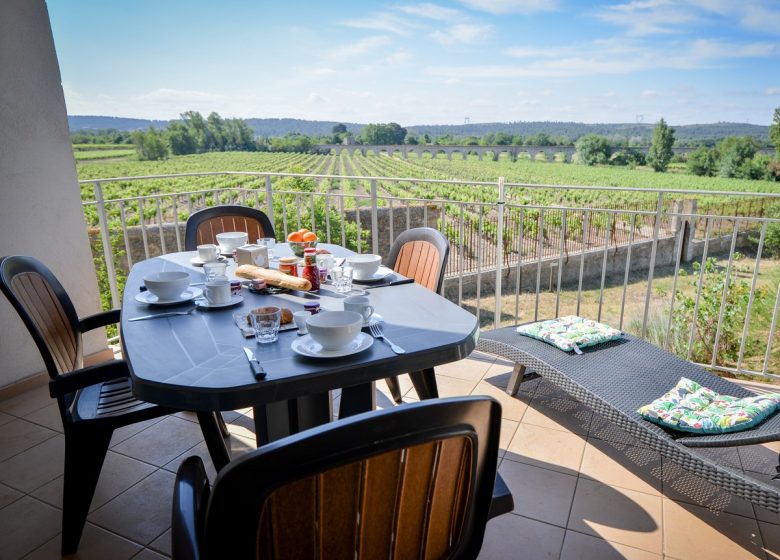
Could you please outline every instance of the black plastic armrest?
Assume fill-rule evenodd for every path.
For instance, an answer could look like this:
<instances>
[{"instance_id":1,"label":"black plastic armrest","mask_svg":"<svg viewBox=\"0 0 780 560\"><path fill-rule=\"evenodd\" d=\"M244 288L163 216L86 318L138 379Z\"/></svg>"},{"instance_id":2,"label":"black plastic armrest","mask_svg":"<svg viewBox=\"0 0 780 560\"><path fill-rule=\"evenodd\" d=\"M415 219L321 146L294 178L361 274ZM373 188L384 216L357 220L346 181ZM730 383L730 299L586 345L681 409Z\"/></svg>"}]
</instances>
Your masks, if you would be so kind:
<instances>
[{"instance_id":1,"label":"black plastic armrest","mask_svg":"<svg viewBox=\"0 0 780 560\"><path fill-rule=\"evenodd\" d=\"M126 362L119 360L112 360L112 361L90 366L57 376L49 381L49 388L50 396L56 398L74 392L79 389L115 379L123 378L128 376L128 371Z\"/></svg>"},{"instance_id":2,"label":"black plastic armrest","mask_svg":"<svg viewBox=\"0 0 780 560\"><path fill-rule=\"evenodd\" d=\"M120 309L113 309L108 311L103 312L88 316L80 319L79 326L81 332L83 333L99 327L103 327L112 324L118 323L120 320Z\"/></svg>"},{"instance_id":3,"label":"black plastic armrest","mask_svg":"<svg viewBox=\"0 0 780 560\"><path fill-rule=\"evenodd\" d=\"M176 478L174 488L171 529L172 555L172 560L199 560L201 556L200 551L203 531L204 517L210 493L209 483L202 460L196 456L190 456L179 467Z\"/></svg>"}]
</instances>

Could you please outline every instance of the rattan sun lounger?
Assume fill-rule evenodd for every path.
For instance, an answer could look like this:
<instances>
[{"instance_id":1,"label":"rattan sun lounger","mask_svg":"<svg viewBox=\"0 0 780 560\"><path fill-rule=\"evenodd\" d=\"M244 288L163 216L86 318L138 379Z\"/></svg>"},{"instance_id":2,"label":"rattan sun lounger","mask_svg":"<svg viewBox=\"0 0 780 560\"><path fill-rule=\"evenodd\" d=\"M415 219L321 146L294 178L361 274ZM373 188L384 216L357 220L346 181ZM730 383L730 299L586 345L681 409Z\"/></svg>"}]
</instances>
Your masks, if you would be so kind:
<instances>
[{"instance_id":1,"label":"rattan sun lounger","mask_svg":"<svg viewBox=\"0 0 780 560\"><path fill-rule=\"evenodd\" d=\"M772 475L748 475L743 470L715 462L702 448L742 446L780 440L780 412L752 429L729 434L696 435L668 430L645 420L636 412L639 407L652 401L674 387L681 377L687 377L719 393L745 397L755 395L742 387L708 372L699 366L683 360L660 348L630 335L620 340L582 349L582 355L564 352L546 343L518 334L513 326L481 333L476 350L510 359L517 364L507 391L510 395L516 393L526 371L534 373L558 386L643 444L656 451L665 458L722 489L774 512L780 513L780 481L772 480Z\"/></svg>"}]
</instances>

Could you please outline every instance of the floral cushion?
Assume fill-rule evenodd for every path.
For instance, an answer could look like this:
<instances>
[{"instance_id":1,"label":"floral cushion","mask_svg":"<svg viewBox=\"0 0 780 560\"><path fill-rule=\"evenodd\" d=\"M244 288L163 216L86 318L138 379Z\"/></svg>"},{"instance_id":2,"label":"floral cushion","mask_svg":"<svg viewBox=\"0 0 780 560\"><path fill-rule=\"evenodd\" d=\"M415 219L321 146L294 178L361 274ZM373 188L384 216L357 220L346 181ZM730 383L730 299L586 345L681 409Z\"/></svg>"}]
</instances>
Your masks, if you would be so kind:
<instances>
[{"instance_id":1,"label":"floral cushion","mask_svg":"<svg viewBox=\"0 0 780 560\"><path fill-rule=\"evenodd\" d=\"M573 351L579 354L581 348L594 345L613 340L619 339L622 335L621 331L595 321L586 319L576 316L567 316L556 319L544 321L523 325L517 328L517 332L523 335L538 339L553 345L564 351Z\"/></svg>"},{"instance_id":2,"label":"floral cushion","mask_svg":"<svg viewBox=\"0 0 780 560\"><path fill-rule=\"evenodd\" d=\"M780 393L772 393L743 398L719 394L687 378L681 378L676 387L651 403L640 408L637 412L651 422L680 431L696 433L725 433L745 430L761 422L780 407Z\"/></svg>"}]
</instances>

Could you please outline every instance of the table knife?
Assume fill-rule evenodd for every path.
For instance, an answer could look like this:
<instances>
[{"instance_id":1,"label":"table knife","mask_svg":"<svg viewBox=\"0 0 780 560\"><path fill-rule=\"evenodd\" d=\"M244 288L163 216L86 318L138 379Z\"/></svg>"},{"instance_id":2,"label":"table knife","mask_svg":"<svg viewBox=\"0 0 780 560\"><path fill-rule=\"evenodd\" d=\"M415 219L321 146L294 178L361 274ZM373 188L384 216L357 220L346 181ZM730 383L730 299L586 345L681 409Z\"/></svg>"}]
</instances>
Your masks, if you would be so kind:
<instances>
[{"instance_id":1,"label":"table knife","mask_svg":"<svg viewBox=\"0 0 780 560\"><path fill-rule=\"evenodd\" d=\"M392 281L388 283L384 283L373 285L369 285L363 287L366 289L371 289L399 285L413 283L415 279L411 278L404 278L398 280Z\"/></svg>"},{"instance_id":2,"label":"table knife","mask_svg":"<svg viewBox=\"0 0 780 560\"><path fill-rule=\"evenodd\" d=\"M262 379L266 377L266 373L263 368L259 362L256 358L252 350L246 347L243 347L244 352L246 355L253 373L256 379Z\"/></svg>"}]
</instances>

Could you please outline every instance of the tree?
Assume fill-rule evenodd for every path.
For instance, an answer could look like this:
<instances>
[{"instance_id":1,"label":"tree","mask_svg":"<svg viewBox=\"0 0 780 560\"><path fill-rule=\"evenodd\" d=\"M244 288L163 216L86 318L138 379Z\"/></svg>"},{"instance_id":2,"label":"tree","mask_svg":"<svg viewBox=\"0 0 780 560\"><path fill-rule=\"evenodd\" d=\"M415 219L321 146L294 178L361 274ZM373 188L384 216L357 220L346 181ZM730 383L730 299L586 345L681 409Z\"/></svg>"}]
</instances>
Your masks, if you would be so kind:
<instances>
[{"instance_id":1,"label":"tree","mask_svg":"<svg viewBox=\"0 0 780 560\"><path fill-rule=\"evenodd\" d=\"M587 165L602 164L607 163L612 152L606 137L590 134L581 137L576 141L575 146L580 162Z\"/></svg>"},{"instance_id":2,"label":"tree","mask_svg":"<svg viewBox=\"0 0 780 560\"><path fill-rule=\"evenodd\" d=\"M406 136L406 129L393 122L385 124L380 123L376 124L369 124L364 127L361 132L361 136L364 144L383 145L403 144Z\"/></svg>"},{"instance_id":3,"label":"tree","mask_svg":"<svg viewBox=\"0 0 780 560\"><path fill-rule=\"evenodd\" d=\"M669 127L662 117L654 127L652 135L651 144L648 154L647 160L656 172L665 172L673 156L672 147L674 143L674 129Z\"/></svg>"},{"instance_id":4,"label":"tree","mask_svg":"<svg viewBox=\"0 0 780 560\"><path fill-rule=\"evenodd\" d=\"M158 160L165 159L168 155L168 148L164 138L163 133L150 126L147 132L138 131L134 132L132 136L135 147L139 160Z\"/></svg>"},{"instance_id":5,"label":"tree","mask_svg":"<svg viewBox=\"0 0 780 560\"><path fill-rule=\"evenodd\" d=\"M688 155L687 168L689 173L700 176L714 176L718 167L718 154L716 150L712 148L708 148L704 146L701 146Z\"/></svg>"},{"instance_id":6,"label":"tree","mask_svg":"<svg viewBox=\"0 0 780 560\"><path fill-rule=\"evenodd\" d=\"M339 123L335 125L334 125L331 130L332 134L343 134L347 132L347 127L343 123Z\"/></svg>"},{"instance_id":7,"label":"tree","mask_svg":"<svg viewBox=\"0 0 780 560\"><path fill-rule=\"evenodd\" d=\"M774 109L773 123L769 129L769 136L771 140L775 147L776 153L777 158L780 159L780 106Z\"/></svg>"},{"instance_id":8,"label":"tree","mask_svg":"<svg viewBox=\"0 0 780 560\"><path fill-rule=\"evenodd\" d=\"M719 176L729 178L749 178L752 174L751 161L760 147L758 141L754 138L745 136L745 137L730 136L719 143L717 148L720 155L720 159Z\"/></svg>"},{"instance_id":9,"label":"tree","mask_svg":"<svg viewBox=\"0 0 780 560\"><path fill-rule=\"evenodd\" d=\"M167 128L167 135L171 153L174 155L180 155L193 154L197 152L198 146L196 139L190 128L180 121L172 121Z\"/></svg>"}]
</instances>

